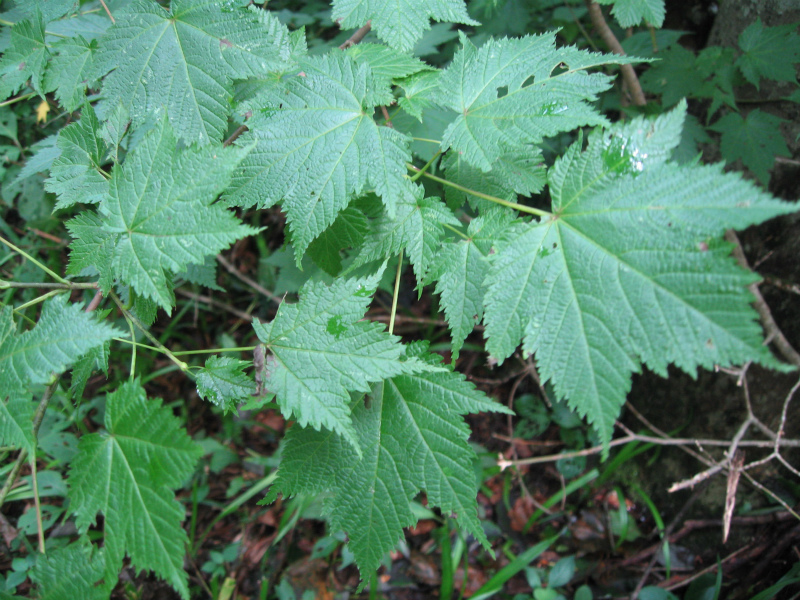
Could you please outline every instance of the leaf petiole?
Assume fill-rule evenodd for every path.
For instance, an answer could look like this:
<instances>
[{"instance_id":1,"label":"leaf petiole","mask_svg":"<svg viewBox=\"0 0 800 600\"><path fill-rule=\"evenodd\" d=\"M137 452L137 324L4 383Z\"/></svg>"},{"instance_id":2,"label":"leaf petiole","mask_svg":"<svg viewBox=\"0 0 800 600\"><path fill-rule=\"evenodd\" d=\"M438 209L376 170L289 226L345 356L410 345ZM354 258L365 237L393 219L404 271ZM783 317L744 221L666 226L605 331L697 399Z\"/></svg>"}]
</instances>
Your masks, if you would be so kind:
<instances>
[{"instance_id":1,"label":"leaf petiole","mask_svg":"<svg viewBox=\"0 0 800 600\"><path fill-rule=\"evenodd\" d=\"M542 217L553 217L552 213L542 210L512 202L474 190L465 187L458 184L428 173L424 172L419 168L407 162L407 168L412 171L420 174L429 179L471 195L514 209L520 212L531 214Z\"/></svg>"},{"instance_id":2,"label":"leaf petiole","mask_svg":"<svg viewBox=\"0 0 800 600\"><path fill-rule=\"evenodd\" d=\"M19 248L7 240L0 236L0 241L11 249L24 257L40 268L57 281L63 284L69 284L70 282L60 276L23 250ZM0 106L2 106L1 102Z\"/></svg>"}]
</instances>

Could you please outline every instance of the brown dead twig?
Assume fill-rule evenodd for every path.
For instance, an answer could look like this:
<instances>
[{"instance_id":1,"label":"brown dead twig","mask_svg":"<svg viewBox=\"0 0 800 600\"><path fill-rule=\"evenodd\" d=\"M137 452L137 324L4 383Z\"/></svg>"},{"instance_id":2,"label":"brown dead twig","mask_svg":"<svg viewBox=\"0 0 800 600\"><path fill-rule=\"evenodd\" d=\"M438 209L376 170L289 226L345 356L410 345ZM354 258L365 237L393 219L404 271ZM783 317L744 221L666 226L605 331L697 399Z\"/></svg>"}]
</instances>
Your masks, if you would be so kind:
<instances>
[{"instance_id":1,"label":"brown dead twig","mask_svg":"<svg viewBox=\"0 0 800 600\"><path fill-rule=\"evenodd\" d=\"M586 4L592 23L605 43L612 52L625 57L626 54L616 37L607 24L599 5L591 0L586 0ZM636 106L644 106L648 103L646 99L633 66L629 64L622 64L620 68L624 83L624 86L630 94L631 100Z\"/></svg>"}]
</instances>

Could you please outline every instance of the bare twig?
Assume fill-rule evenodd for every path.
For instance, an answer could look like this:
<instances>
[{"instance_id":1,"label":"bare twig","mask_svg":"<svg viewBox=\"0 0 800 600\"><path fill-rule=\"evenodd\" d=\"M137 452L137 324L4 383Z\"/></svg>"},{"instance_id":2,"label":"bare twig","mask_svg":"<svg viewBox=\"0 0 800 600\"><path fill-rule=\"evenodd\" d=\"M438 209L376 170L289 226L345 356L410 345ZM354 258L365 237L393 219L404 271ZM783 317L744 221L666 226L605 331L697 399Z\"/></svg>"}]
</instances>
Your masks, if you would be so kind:
<instances>
[{"instance_id":1,"label":"bare twig","mask_svg":"<svg viewBox=\"0 0 800 600\"><path fill-rule=\"evenodd\" d=\"M224 147L230 146L241 134L248 130L248 126L243 124L236 129L231 135L231 136L224 141L223 146Z\"/></svg>"},{"instance_id":2,"label":"bare twig","mask_svg":"<svg viewBox=\"0 0 800 600\"><path fill-rule=\"evenodd\" d=\"M181 289L175 289L176 293L193 300L199 302L224 310L239 318L248 322L252 322L253 316L249 314L225 303L214 299L208 296L197 294Z\"/></svg>"},{"instance_id":3,"label":"bare twig","mask_svg":"<svg viewBox=\"0 0 800 600\"><path fill-rule=\"evenodd\" d=\"M115 19L111 13L109 9L104 0L100 0L101 5L102 5L110 19L113 25L116 23Z\"/></svg>"},{"instance_id":4,"label":"bare twig","mask_svg":"<svg viewBox=\"0 0 800 600\"><path fill-rule=\"evenodd\" d=\"M796 366L800 366L800 355L791 345L775 322L770 310L759 290L757 283L753 283L748 288L755 297L754 306L760 317L767 335L788 362ZM741 266L749 271L750 268L737 235L733 230L728 230L725 234L725 239L733 245L733 254Z\"/></svg>"},{"instance_id":5,"label":"bare twig","mask_svg":"<svg viewBox=\"0 0 800 600\"><path fill-rule=\"evenodd\" d=\"M608 26L599 5L591 0L586 0L586 3L592 23L605 43L613 53L624 56L625 52L614 34ZM635 105L642 106L646 105L647 101L645 97L633 66L629 64L620 65L622 75L625 85L630 93L632 101Z\"/></svg>"},{"instance_id":6,"label":"bare twig","mask_svg":"<svg viewBox=\"0 0 800 600\"><path fill-rule=\"evenodd\" d=\"M345 50L349 48L354 45L358 44L368 34L371 29L371 21L367 21L367 23L356 31L351 37L338 47L341 50Z\"/></svg>"},{"instance_id":7,"label":"bare twig","mask_svg":"<svg viewBox=\"0 0 800 600\"><path fill-rule=\"evenodd\" d=\"M230 273L235 277L250 287L264 295L277 304L280 305L282 301L281 298L258 283L249 277L243 274L231 263L221 255L217 255L217 261Z\"/></svg>"}]
</instances>

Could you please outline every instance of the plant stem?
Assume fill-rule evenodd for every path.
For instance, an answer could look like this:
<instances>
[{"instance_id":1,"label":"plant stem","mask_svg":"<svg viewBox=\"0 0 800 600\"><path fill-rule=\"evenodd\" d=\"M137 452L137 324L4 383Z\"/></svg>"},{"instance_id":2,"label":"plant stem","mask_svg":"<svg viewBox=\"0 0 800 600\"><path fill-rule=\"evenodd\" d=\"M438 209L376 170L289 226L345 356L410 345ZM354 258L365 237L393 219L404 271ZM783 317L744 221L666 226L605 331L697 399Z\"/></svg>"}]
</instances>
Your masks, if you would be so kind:
<instances>
[{"instance_id":1,"label":"plant stem","mask_svg":"<svg viewBox=\"0 0 800 600\"><path fill-rule=\"evenodd\" d=\"M57 375L52 383L46 388L41 400L34 414L32 422L33 439L35 448L38 432L46 410L49 401L58 385L61 375ZM16 478L27 455L27 449L21 449L19 454L3 487L0 491L0 507L2 506L11 488L16 480Z\"/></svg>"},{"instance_id":2,"label":"plant stem","mask_svg":"<svg viewBox=\"0 0 800 600\"><path fill-rule=\"evenodd\" d=\"M401 249L398 259L398 263L391 309L389 324L389 334L392 335L394 330L394 326L397 306L400 280L403 262L403 250Z\"/></svg>"},{"instance_id":3,"label":"plant stem","mask_svg":"<svg viewBox=\"0 0 800 600\"><path fill-rule=\"evenodd\" d=\"M528 214L536 215L542 217L553 217L552 213L539 209L515 203L493 196L476 191L431 174L427 173L423 173L424 177L448 186L463 192ZM407 168L415 173L421 171L421 169L407 162Z\"/></svg>"},{"instance_id":4,"label":"plant stem","mask_svg":"<svg viewBox=\"0 0 800 600\"><path fill-rule=\"evenodd\" d=\"M435 160L439 157L441 153L441 148L435 154L415 175L411 177L411 181L417 181L422 175L426 173Z\"/></svg>"},{"instance_id":5,"label":"plant stem","mask_svg":"<svg viewBox=\"0 0 800 600\"><path fill-rule=\"evenodd\" d=\"M31 282L0 281L0 289L16 288L27 289L46 289L63 290L86 289L98 289L97 283L76 283L72 282L62 283Z\"/></svg>"},{"instance_id":6,"label":"plant stem","mask_svg":"<svg viewBox=\"0 0 800 600\"><path fill-rule=\"evenodd\" d=\"M339 47L340 50L345 50L350 47L359 43L368 34L371 29L371 20L364 25L360 28L347 40L342 44Z\"/></svg>"},{"instance_id":7,"label":"plant stem","mask_svg":"<svg viewBox=\"0 0 800 600\"><path fill-rule=\"evenodd\" d=\"M470 240L469 236L466 235L462 232L456 228L448 224L444 223L443 222L443 227L450 230L455 233L461 237L465 240Z\"/></svg>"},{"instance_id":8,"label":"plant stem","mask_svg":"<svg viewBox=\"0 0 800 600\"><path fill-rule=\"evenodd\" d=\"M17 102L25 100L31 97L36 95L35 91L30 93L24 94L20 96L6 100L7 101L0 102L0 107L8 106ZM1 22L0 20L0 24L4 24L8 22Z\"/></svg>"},{"instance_id":9,"label":"plant stem","mask_svg":"<svg viewBox=\"0 0 800 600\"><path fill-rule=\"evenodd\" d=\"M0 242L1 242L13 250L26 258L40 268L57 281L63 284L69 285L69 281L61 277L44 265L27 253L2 237L0 237Z\"/></svg>"},{"instance_id":10,"label":"plant stem","mask_svg":"<svg viewBox=\"0 0 800 600\"><path fill-rule=\"evenodd\" d=\"M129 310L124 307L122 302L115 293L110 293L111 297L123 314L126 319L143 333L156 347L160 351L164 354L184 372L188 372L189 368L188 364L180 360L165 346L147 330L144 326ZM131 374L133 377L133 369Z\"/></svg>"}]
</instances>

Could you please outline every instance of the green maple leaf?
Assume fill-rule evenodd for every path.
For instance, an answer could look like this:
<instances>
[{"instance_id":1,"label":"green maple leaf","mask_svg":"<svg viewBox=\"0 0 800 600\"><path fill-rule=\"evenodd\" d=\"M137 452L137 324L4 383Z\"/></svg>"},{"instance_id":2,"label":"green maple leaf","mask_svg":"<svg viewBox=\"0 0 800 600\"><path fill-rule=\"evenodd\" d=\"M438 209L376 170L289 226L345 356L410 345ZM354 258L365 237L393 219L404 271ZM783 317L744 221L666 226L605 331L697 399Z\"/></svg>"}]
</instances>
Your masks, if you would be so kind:
<instances>
[{"instance_id":1,"label":"green maple leaf","mask_svg":"<svg viewBox=\"0 0 800 600\"><path fill-rule=\"evenodd\" d=\"M462 23L469 25L480 25L470 18L463 0L334 0L332 18L344 28L358 28L371 21L372 28L382 40L392 47L407 51L413 49L426 30L430 29L430 19L442 22Z\"/></svg>"},{"instance_id":2,"label":"green maple leaf","mask_svg":"<svg viewBox=\"0 0 800 600\"><path fill-rule=\"evenodd\" d=\"M448 208L436 197L424 197L424 189L420 186L408 184L406 192L397 205L397 213L393 218L385 212L371 222L371 231L367 236L360 252L352 264L351 269L372 261L382 260L387 257L397 255L401 250L405 249L413 267L417 280L420 284L433 263L443 231L443 225L458 226L459 222Z\"/></svg>"},{"instance_id":3,"label":"green maple leaf","mask_svg":"<svg viewBox=\"0 0 800 600\"><path fill-rule=\"evenodd\" d=\"M87 600L108 600L109 591L95 584L103 577L105 569L105 558L102 551L94 551L87 537L81 537L78 542L56 549L38 557L30 575L32 580L37 586L37 593L35 597L39 600L62 600L68 598Z\"/></svg>"},{"instance_id":4,"label":"green maple leaf","mask_svg":"<svg viewBox=\"0 0 800 600\"><path fill-rule=\"evenodd\" d=\"M490 271L489 253L494 242L509 225L514 216L508 211L495 209L472 220L468 227L466 239L444 244L436 256L435 265L427 280L437 280L435 291L441 296L441 302L451 330L453 362L457 359L464 341L476 324L480 323L483 317L483 303L485 288L483 283Z\"/></svg>"},{"instance_id":5,"label":"green maple leaf","mask_svg":"<svg viewBox=\"0 0 800 600\"><path fill-rule=\"evenodd\" d=\"M438 506L444 513L455 516L460 525L488 547L488 543L477 516L476 496L477 484L473 468L475 453L468 445L469 429L460 417L465 414L489 411L507 412L505 408L487 398L456 372L443 371L398 375L374 385L367 404L357 400L352 412L353 424L362 456L343 438L330 432L292 427L286 436L286 444L276 482L266 501L274 498L279 492L285 495L330 492L325 504L332 529L345 531L362 575L375 570L386 552L393 549L402 535L402 529L417 523L409 503L422 489L427 493L428 506ZM409 347L409 354L423 356L420 344Z\"/></svg>"},{"instance_id":6,"label":"green maple leaf","mask_svg":"<svg viewBox=\"0 0 800 600\"><path fill-rule=\"evenodd\" d=\"M186 573L182 565L188 537L180 525L186 513L171 491L180 486L191 474L202 451L189 437L170 409L161 406L161 399L149 400L138 381L129 381L107 396L104 421L105 431L84 435L79 442L77 454L70 465L69 490L70 508L76 515L76 525L82 533L94 524L98 511L104 516L106 566L105 571L106 585L113 588L126 553L136 568L153 571L172 585L185 598L189 597Z\"/></svg>"},{"instance_id":7,"label":"green maple leaf","mask_svg":"<svg viewBox=\"0 0 800 600\"><path fill-rule=\"evenodd\" d=\"M744 119L740 114L731 112L719 119L710 129L722 133L720 147L724 160L731 162L741 159L744 165L756 175L763 185L767 186L776 156L791 156L779 127L784 120L755 108Z\"/></svg>"},{"instance_id":8,"label":"green maple leaf","mask_svg":"<svg viewBox=\"0 0 800 600\"><path fill-rule=\"evenodd\" d=\"M739 44L742 54L736 61L736 65L748 81L758 88L762 77L779 81L796 82L795 63L800 62L800 35L796 34L796 24L790 24L774 27L765 27L759 18L742 32L739 37Z\"/></svg>"},{"instance_id":9,"label":"green maple leaf","mask_svg":"<svg viewBox=\"0 0 800 600\"><path fill-rule=\"evenodd\" d=\"M269 207L282 200L290 230L298 264L310 242L332 224L351 199L371 190L376 191L393 216L396 203L405 186L406 163L411 157L408 148L409 138L391 128L378 126L372 117L375 106L392 103L393 98L386 78L375 77L367 64L357 62L341 53L302 61L303 72L287 80L278 110L268 110L253 117L248 125L252 131L240 138L245 143L255 139L255 146L237 171L228 194L228 202L242 206Z\"/></svg>"},{"instance_id":10,"label":"green maple leaf","mask_svg":"<svg viewBox=\"0 0 800 600\"><path fill-rule=\"evenodd\" d=\"M28 385L46 383L54 373L60 373L90 350L121 334L119 330L103 322L98 322L94 316L83 312L82 307L76 304L68 304L66 296L59 296L45 302L41 315L35 327L20 334L16 334L12 308L8 306L0 307L0 399L4 399L10 395L13 397L25 390Z\"/></svg>"},{"instance_id":11,"label":"green maple leaf","mask_svg":"<svg viewBox=\"0 0 800 600\"><path fill-rule=\"evenodd\" d=\"M243 373L243 369L249 366L248 362L229 357L212 356L207 360L205 365L196 375L196 382L199 395L204 399L209 400L227 412L236 410L237 404L250 398L255 389L254 380Z\"/></svg>"},{"instance_id":12,"label":"green maple leaf","mask_svg":"<svg viewBox=\"0 0 800 600\"><path fill-rule=\"evenodd\" d=\"M133 287L137 292L169 311L174 301L168 272L184 272L189 264L203 264L206 256L216 254L233 242L257 231L244 225L228 210L213 200L225 189L234 169L245 153L240 149L207 146L177 149L177 140L168 121L163 118L127 156L125 162L113 168L108 195L101 201L98 214L85 213L66 224L75 237L68 272L78 274L83 268L94 265L100 272L100 286L107 290L114 278Z\"/></svg>"},{"instance_id":13,"label":"green maple leaf","mask_svg":"<svg viewBox=\"0 0 800 600\"><path fill-rule=\"evenodd\" d=\"M643 21L657 28L662 27L665 16L665 4L664 0L596 0L598 4L605 5L613 4L611 13L623 28L634 27L638 25Z\"/></svg>"},{"instance_id":14,"label":"green maple leaf","mask_svg":"<svg viewBox=\"0 0 800 600\"><path fill-rule=\"evenodd\" d=\"M387 334L381 324L361 321L380 278L380 273L367 279L336 279L330 287L313 280L304 285L297 304L282 303L274 320L268 323L253 323L254 330L271 354L267 357L264 381L268 392L274 393L284 416L296 420L299 426L324 427L339 434L360 451L350 415L350 391L367 392L370 383L402 373L414 372L426 367L417 360L406 358L398 338Z\"/></svg>"},{"instance_id":15,"label":"green maple leaf","mask_svg":"<svg viewBox=\"0 0 800 600\"><path fill-rule=\"evenodd\" d=\"M117 13L116 22L99 41L94 73L98 78L108 73L104 80L98 114L104 117L120 103L128 110L135 126L142 124L147 115L164 107L178 136L187 142L204 144L221 139L227 129L227 120L231 112L232 80L264 75L272 70L282 70L283 52L288 51L289 33L270 13L253 8L249 10L201 0L175 0L168 11L155 3L136 0Z\"/></svg>"},{"instance_id":16,"label":"green maple leaf","mask_svg":"<svg viewBox=\"0 0 800 600\"><path fill-rule=\"evenodd\" d=\"M25 83L30 79L32 87L43 97L42 82L49 54L44 38L44 23L41 13L37 10L30 19L19 22L11 27L11 45L4 53L0 62L0 98L6 98L20 90Z\"/></svg>"},{"instance_id":17,"label":"green maple leaf","mask_svg":"<svg viewBox=\"0 0 800 600\"><path fill-rule=\"evenodd\" d=\"M53 54L45 74L44 83L44 89L48 92L54 91L57 99L65 110L73 111L80 107L85 100L85 93L94 64L93 54L96 47L96 42L88 42L81 36L64 39L53 45Z\"/></svg>"},{"instance_id":18,"label":"green maple leaf","mask_svg":"<svg viewBox=\"0 0 800 600\"><path fill-rule=\"evenodd\" d=\"M489 40L478 49L461 33L462 47L456 54L449 68L441 75L436 102L457 112L457 116L444 133L442 148L455 150L468 162L484 171L490 171L493 162L507 150L542 141L544 137L585 125L608 124L605 118L588 104L611 85L613 79L600 73L587 74L583 70L596 65L630 63L630 58L584 52L571 47L556 48L554 32L515 39Z\"/></svg>"},{"instance_id":19,"label":"green maple leaf","mask_svg":"<svg viewBox=\"0 0 800 600\"><path fill-rule=\"evenodd\" d=\"M724 174L720 166L679 166L664 161L669 150L678 144L681 129L673 121L686 110L683 105L673 113L649 123L640 118L592 136L586 153L578 142L552 167L549 176L554 216L512 226L494 253L485 298L486 348L501 361L510 355L522 338L525 354L535 353L541 377L552 381L557 394L593 424L605 444L609 442L615 420L629 390L631 374L640 370L640 362L663 377L670 362L694 376L697 366L709 368L753 361L772 366L779 365L762 344L762 334L747 286L757 277L739 268L730 255L730 246L716 240L727 228L742 228L797 209L765 194L735 174Z\"/></svg>"},{"instance_id":20,"label":"green maple leaf","mask_svg":"<svg viewBox=\"0 0 800 600\"><path fill-rule=\"evenodd\" d=\"M65 208L79 202L97 204L109 193L108 176L102 168L106 158L107 149L99 133L100 125L91 106L87 103L82 111L80 120L66 127L59 132L56 145L62 153L54 161L50 169L50 176L45 182L45 189L58 195L58 201L55 206L56 210Z\"/></svg>"}]
</instances>

